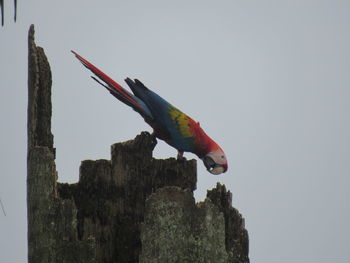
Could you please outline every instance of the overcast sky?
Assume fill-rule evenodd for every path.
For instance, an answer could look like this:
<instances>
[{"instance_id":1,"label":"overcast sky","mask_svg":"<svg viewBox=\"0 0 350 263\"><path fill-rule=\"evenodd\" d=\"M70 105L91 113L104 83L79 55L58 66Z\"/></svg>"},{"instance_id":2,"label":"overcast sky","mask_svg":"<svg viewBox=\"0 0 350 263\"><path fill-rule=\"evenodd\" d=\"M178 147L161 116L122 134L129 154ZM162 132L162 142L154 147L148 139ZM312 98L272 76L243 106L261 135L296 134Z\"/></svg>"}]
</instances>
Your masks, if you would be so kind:
<instances>
[{"instance_id":1,"label":"overcast sky","mask_svg":"<svg viewBox=\"0 0 350 263\"><path fill-rule=\"evenodd\" d=\"M18 23L12 22L13 0L5 0L5 27L0 28L0 150L1 156L0 197L5 207L7 216L0 211L0 262L27 262L26 217L26 121L27 99L27 34L30 24L35 23L37 45L43 46L52 68L53 80L53 116L52 121L57 157L56 161L60 182L77 182L80 160L110 158L110 144L131 139L144 130L152 131L139 115L118 101L91 79L90 73L68 52L73 49L94 63L122 85L125 77L137 78L177 107L201 123L206 132L222 146L229 159L229 172L219 176L210 175L198 161L198 188L195 195L197 201L203 200L207 189L213 188L217 182L224 183L233 193L233 204L244 216L250 239L250 262L289 263L299 262L350 263L350 116L350 1L330 0L272 0L164 1L159 0L137 1L28 1L20 0L18 4ZM176 150L159 141L154 154L158 158L176 157ZM184 154L188 158L196 158L191 154Z\"/></svg>"}]
</instances>

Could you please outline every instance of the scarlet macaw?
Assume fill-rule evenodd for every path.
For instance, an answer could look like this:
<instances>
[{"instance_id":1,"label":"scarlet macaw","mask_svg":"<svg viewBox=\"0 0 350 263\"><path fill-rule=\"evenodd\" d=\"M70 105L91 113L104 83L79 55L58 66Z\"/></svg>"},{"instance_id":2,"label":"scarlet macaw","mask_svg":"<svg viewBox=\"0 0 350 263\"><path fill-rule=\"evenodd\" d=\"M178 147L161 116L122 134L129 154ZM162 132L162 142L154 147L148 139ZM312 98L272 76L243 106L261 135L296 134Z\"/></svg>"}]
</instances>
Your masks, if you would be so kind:
<instances>
[{"instance_id":1,"label":"scarlet macaw","mask_svg":"<svg viewBox=\"0 0 350 263\"><path fill-rule=\"evenodd\" d=\"M220 174L227 171L228 166L225 154L219 145L206 134L200 126L198 122L196 122L190 117L169 103L161 97L149 89L142 83L136 79L134 81L129 78L124 79L134 94L126 90L120 85L105 74L99 69L75 52L71 51L82 64L96 75L101 81L92 76L93 79L103 86L114 96L119 100L131 107L143 117L145 121L153 128L153 135L169 144L178 150L178 158L182 158L184 152L191 152L197 155L203 162L208 171L213 174Z\"/></svg>"}]
</instances>

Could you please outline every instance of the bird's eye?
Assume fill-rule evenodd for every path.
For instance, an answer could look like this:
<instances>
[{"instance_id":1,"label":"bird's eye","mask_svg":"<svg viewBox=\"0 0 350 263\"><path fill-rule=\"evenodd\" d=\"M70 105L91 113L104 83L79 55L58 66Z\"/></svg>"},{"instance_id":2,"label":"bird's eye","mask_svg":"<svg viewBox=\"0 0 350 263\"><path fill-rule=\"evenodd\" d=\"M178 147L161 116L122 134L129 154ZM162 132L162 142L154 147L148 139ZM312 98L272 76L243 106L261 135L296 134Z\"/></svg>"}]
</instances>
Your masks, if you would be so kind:
<instances>
[{"instance_id":1,"label":"bird's eye","mask_svg":"<svg viewBox=\"0 0 350 263\"><path fill-rule=\"evenodd\" d=\"M226 157L223 155L220 157L223 159Z\"/></svg>"}]
</instances>

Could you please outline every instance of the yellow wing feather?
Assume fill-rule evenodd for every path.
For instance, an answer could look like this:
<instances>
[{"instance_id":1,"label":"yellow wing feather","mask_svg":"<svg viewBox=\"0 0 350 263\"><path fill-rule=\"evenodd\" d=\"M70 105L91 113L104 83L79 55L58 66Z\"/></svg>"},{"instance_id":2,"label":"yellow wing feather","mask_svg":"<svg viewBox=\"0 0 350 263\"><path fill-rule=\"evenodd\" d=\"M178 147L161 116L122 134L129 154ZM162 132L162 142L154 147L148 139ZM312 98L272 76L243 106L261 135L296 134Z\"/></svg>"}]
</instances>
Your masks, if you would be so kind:
<instances>
[{"instance_id":1,"label":"yellow wing feather","mask_svg":"<svg viewBox=\"0 0 350 263\"><path fill-rule=\"evenodd\" d=\"M169 112L171 120L175 123L178 128L178 130L183 137L192 137L193 135L193 133L191 127L191 122L193 122L193 120L188 116L176 108L174 107L172 107Z\"/></svg>"}]
</instances>

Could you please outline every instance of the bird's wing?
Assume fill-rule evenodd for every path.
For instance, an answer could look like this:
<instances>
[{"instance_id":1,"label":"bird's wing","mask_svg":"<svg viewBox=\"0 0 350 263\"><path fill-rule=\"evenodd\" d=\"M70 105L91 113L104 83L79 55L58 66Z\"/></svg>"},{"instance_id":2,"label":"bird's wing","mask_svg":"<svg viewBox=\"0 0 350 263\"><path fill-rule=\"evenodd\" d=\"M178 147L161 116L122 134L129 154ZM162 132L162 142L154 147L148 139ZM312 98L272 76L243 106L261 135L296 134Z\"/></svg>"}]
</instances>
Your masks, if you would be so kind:
<instances>
[{"instance_id":1,"label":"bird's wing","mask_svg":"<svg viewBox=\"0 0 350 263\"><path fill-rule=\"evenodd\" d=\"M156 124L155 133L166 134L165 138L161 138L180 151L184 151L195 152L195 138L197 129L199 126L193 119L172 105L153 91L149 89L137 79L134 81L129 78L125 80L135 95L143 101L150 110Z\"/></svg>"}]
</instances>

